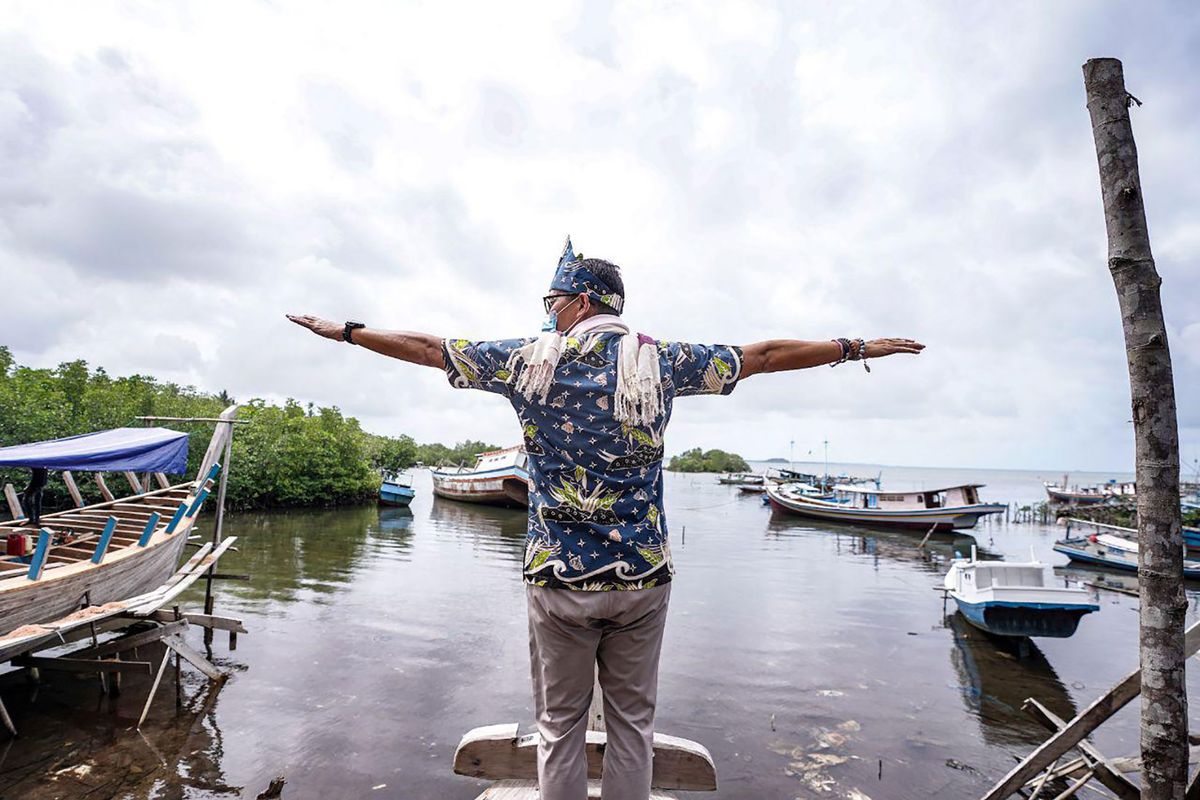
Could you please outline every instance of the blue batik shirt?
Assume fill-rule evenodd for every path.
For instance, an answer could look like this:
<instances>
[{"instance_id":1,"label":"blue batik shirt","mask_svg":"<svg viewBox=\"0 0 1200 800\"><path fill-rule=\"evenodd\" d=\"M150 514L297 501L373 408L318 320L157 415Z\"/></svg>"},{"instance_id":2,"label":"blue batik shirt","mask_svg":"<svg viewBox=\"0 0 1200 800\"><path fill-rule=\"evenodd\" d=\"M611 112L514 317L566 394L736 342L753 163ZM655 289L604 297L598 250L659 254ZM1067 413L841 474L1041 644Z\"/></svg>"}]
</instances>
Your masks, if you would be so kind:
<instances>
[{"instance_id":1,"label":"blue batik shirt","mask_svg":"<svg viewBox=\"0 0 1200 800\"><path fill-rule=\"evenodd\" d=\"M732 346L656 342L663 390L663 413L647 426L631 426L615 420L613 411L621 333L605 332L566 337L546 403L527 399L513 388L515 379L508 366L512 352L535 341L531 338L476 342L447 339L444 344L444 366L452 385L498 393L508 398L518 415L530 464L529 519L523 572L526 582L545 587L592 591L650 588L670 581L674 572L662 499L663 436L676 396L731 393L742 370L742 349Z\"/></svg>"}]
</instances>

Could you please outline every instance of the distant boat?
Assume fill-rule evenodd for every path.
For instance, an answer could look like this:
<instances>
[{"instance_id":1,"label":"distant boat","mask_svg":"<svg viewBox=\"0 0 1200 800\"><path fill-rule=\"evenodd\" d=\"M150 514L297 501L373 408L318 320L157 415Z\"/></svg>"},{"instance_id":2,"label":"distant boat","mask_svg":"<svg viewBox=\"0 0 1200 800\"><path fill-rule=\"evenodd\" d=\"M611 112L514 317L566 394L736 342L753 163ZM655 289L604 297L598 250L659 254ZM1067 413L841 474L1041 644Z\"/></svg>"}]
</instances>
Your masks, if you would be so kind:
<instances>
[{"instance_id":1,"label":"distant boat","mask_svg":"<svg viewBox=\"0 0 1200 800\"><path fill-rule=\"evenodd\" d=\"M1069 487L1066 474L1060 484L1043 483L1049 502L1068 505L1096 505L1116 501L1134 501L1136 497L1136 488L1135 483L1111 481L1101 484Z\"/></svg>"},{"instance_id":2,"label":"distant boat","mask_svg":"<svg viewBox=\"0 0 1200 800\"><path fill-rule=\"evenodd\" d=\"M408 507L415 496L415 490L411 487L412 480L410 475L384 471L381 475L382 479L379 491L379 504L389 506Z\"/></svg>"},{"instance_id":3,"label":"distant boat","mask_svg":"<svg viewBox=\"0 0 1200 800\"><path fill-rule=\"evenodd\" d=\"M1053 549L1068 556L1072 560L1136 572L1138 568L1138 542L1110 533L1100 533L1082 537L1066 538L1055 542ZM1200 580L1200 561L1185 558L1183 571L1186 578Z\"/></svg>"},{"instance_id":4,"label":"distant boat","mask_svg":"<svg viewBox=\"0 0 1200 800\"><path fill-rule=\"evenodd\" d=\"M973 546L970 559L954 558L944 580L944 587L963 615L971 624L991 634L1003 636L1037 636L1063 638L1073 635L1082 616L1100 609L1087 589L1050 586L1046 585L1047 566L1033 558L1026 562L979 561Z\"/></svg>"},{"instance_id":5,"label":"distant boat","mask_svg":"<svg viewBox=\"0 0 1200 800\"><path fill-rule=\"evenodd\" d=\"M761 486L765 480L763 475L751 472L736 472L732 473L725 473L718 475L717 482L726 485L756 485Z\"/></svg>"},{"instance_id":6,"label":"distant boat","mask_svg":"<svg viewBox=\"0 0 1200 800\"><path fill-rule=\"evenodd\" d=\"M1136 543L1138 534L1137 529L1103 523L1077 518L1067 518L1069 524L1078 524L1116 533L1120 537ZM1200 551L1200 528L1183 526L1182 533L1185 549L1189 550Z\"/></svg>"},{"instance_id":7,"label":"distant boat","mask_svg":"<svg viewBox=\"0 0 1200 800\"><path fill-rule=\"evenodd\" d=\"M480 453L473 467L444 468L440 467L432 470L434 494L438 497L466 502L518 507L527 507L529 486L528 457L522 446L518 445L506 449Z\"/></svg>"},{"instance_id":8,"label":"distant boat","mask_svg":"<svg viewBox=\"0 0 1200 800\"><path fill-rule=\"evenodd\" d=\"M983 484L967 484L929 490L899 492L842 485L834 487L831 499L820 499L784 491L782 487L767 487L766 494L773 508L784 512L812 518L852 523L860 525L942 531L973 528L981 517L1006 511L1006 505L981 503L977 491Z\"/></svg>"}]
</instances>

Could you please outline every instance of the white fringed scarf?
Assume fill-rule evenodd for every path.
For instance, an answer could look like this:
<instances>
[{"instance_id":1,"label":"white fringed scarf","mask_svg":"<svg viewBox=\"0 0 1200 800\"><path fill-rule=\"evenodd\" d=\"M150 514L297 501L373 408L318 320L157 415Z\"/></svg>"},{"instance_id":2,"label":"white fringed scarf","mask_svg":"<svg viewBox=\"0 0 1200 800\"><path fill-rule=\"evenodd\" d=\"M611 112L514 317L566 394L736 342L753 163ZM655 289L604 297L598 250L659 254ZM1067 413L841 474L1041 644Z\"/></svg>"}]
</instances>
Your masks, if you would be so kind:
<instances>
[{"instance_id":1,"label":"white fringed scarf","mask_svg":"<svg viewBox=\"0 0 1200 800\"><path fill-rule=\"evenodd\" d=\"M617 332L622 334L616 367L617 380L614 401L614 415L617 420L632 426L649 425L663 412L663 396L657 347L653 341L645 342L616 316L601 314L580 321L566 333L578 339L589 333ZM545 403L561 356L565 335L556 331L550 331L512 353L507 364L508 372L516 375L515 390L531 402Z\"/></svg>"}]
</instances>

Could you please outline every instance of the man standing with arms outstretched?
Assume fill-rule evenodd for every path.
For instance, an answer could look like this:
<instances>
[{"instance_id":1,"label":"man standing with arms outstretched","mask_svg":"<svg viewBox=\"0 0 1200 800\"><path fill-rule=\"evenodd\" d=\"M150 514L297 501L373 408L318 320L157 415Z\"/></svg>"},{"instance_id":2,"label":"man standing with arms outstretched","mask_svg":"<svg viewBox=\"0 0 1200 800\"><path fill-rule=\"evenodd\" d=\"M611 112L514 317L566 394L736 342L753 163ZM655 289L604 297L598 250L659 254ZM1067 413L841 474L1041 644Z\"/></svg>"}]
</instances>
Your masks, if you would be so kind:
<instances>
[{"instance_id":1,"label":"man standing with arms outstretched","mask_svg":"<svg viewBox=\"0 0 1200 800\"><path fill-rule=\"evenodd\" d=\"M527 595L532 681L539 734L538 769L541 800L583 800L587 797L586 729L596 667L603 694L607 736L600 793L604 800L647 800L650 790L658 666L673 569L662 497L663 436L676 396L731 393L739 381L753 375L922 351L923 345L908 339L770 340L741 347L665 342L634 332L620 319L626 297L619 268L607 261L577 257L568 238L543 304L547 315L540 337L478 342L441 338L421 333L378 330L356 322L338 323L310 316L287 317L325 338L345 341L391 357L445 370L453 387L486 390L507 397L518 416L530 462L529 525L523 571Z\"/></svg>"}]
</instances>

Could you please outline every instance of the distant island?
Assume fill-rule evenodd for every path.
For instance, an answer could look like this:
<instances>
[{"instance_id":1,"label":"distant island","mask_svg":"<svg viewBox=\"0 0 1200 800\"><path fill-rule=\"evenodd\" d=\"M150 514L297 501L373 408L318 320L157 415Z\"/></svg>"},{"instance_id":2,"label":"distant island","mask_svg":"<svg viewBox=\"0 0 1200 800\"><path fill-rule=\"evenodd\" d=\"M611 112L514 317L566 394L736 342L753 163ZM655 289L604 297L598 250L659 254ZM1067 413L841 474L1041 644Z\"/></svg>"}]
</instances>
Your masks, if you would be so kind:
<instances>
[{"instance_id":1,"label":"distant island","mask_svg":"<svg viewBox=\"0 0 1200 800\"><path fill-rule=\"evenodd\" d=\"M776 457L772 458L764 459L763 458L762 463L789 463L787 459L780 457Z\"/></svg>"},{"instance_id":2,"label":"distant island","mask_svg":"<svg viewBox=\"0 0 1200 800\"><path fill-rule=\"evenodd\" d=\"M739 455L716 449L703 451L699 448L694 448L671 458L667 466L668 471L691 473L700 472L738 472L749 471L750 467L744 459Z\"/></svg>"}]
</instances>

